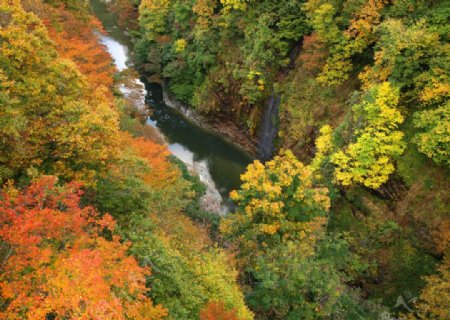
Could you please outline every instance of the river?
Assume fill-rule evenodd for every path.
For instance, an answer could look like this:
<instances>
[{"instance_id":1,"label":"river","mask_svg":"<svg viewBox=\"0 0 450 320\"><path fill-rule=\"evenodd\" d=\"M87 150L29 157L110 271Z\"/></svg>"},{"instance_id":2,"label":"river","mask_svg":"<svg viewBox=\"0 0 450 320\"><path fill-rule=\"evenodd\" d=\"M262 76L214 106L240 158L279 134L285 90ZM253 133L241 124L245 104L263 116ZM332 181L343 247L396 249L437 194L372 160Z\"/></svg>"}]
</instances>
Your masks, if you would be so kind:
<instances>
[{"instance_id":1,"label":"river","mask_svg":"<svg viewBox=\"0 0 450 320\"><path fill-rule=\"evenodd\" d=\"M221 212L226 214L233 206L229 196L230 191L239 187L240 183L240 176L252 159L249 154L212 132L206 130L194 124L177 111L167 106L163 101L162 90L160 85L144 83L145 89L144 93L146 102L153 109L147 120L147 124L156 127L165 138L172 153L191 168L195 167L201 179L209 185L209 192L218 192L222 199ZM101 35L101 41L107 48L112 57L117 68L120 71L133 67L133 44L131 39L117 24L117 17L106 9L105 3L100 0L92 0L92 6L95 14L103 24L107 35ZM143 83L138 78L136 82Z\"/></svg>"}]
</instances>

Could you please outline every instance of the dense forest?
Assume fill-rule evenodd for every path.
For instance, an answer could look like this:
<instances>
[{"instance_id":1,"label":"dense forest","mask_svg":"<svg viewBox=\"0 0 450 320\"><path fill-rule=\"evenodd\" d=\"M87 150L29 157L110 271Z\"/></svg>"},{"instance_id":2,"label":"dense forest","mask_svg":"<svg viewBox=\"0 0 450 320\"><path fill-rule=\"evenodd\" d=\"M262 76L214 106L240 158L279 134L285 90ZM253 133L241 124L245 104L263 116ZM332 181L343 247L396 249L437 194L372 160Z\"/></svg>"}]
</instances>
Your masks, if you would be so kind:
<instances>
[{"instance_id":1,"label":"dense forest","mask_svg":"<svg viewBox=\"0 0 450 320\"><path fill-rule=\"evenodd\" d=\"M98 0L116 19L117 27L132 38L134 66L145 83L159 84L167 95L201 119L209 130L216 130L243 148L256 159L242 173L240 187L230 193L232 211L225 214L209 211L201 204L209 186L182 161L173 155L158 128L148 124L135 96L124 93L123 87L134 75L131 69L119 70L101 38L108 32L94 13L90 0L0 0L0 319L189 319L214 320L287 319L450 319L450 45L450 1L440 0Z\"/></svg>"}]
</instances>

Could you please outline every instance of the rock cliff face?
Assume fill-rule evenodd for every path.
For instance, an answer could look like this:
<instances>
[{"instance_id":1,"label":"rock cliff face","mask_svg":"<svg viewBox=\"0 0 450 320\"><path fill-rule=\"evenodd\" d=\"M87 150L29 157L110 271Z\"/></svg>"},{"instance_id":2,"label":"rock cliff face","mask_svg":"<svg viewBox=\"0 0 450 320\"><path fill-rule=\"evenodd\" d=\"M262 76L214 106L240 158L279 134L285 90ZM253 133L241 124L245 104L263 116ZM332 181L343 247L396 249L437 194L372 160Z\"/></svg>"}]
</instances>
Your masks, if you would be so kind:
<instances>
[{"instance_id":1,"label":"rock cliff face","mask_svg":"<svg viewBox=\"0 0 450 320\"><path fill-rule=\"evenodd\" d=\"M145 99L147 94L145 86L139 78L137 72L131 69L126 70L121 72L122 80L118 83L118 87L124 98L129 101L129 104L133 106L135 110L139 115L140 117L145 118L149 116L149 109Z\"/></svg>"},{"instance_id":2,"label":"rock cliff face","mask_svg":"<svg viewBox=\"0 0 450 320\"><path fill-rule=\"evenodd\" d=\"M278 108L280 104L280 96L272 94L267 101L266 106L262 120L259 135L258 156L262 161L268 160L273 157L276 151L275 140L277 136L278 132Z\"/></svg>"},{"instance_id":3,"label":"rock cliff face","mask_svg":"<svg viewBox=\"0 0 450 320\"><path fill-rule=\"evenodd\" d=\"M219 134L226 140L244 150L251 155L257 157L257 147L258 143L257 140L246 134L233 122L229 120L224 121L222 120L216 120L211 117L208 117L195 111L192 107L188 106L177 100L169 93L166 83L162 85L163 100L166 105L177 110L185 117L195 124L209 131Z\"/></svg>"},{"instance_id":4,"label":"rock cliff face","mask_svg":"<svg viewBox=\"0 0 450 320\"><path fill-rule=\"evenodd\" d=\"M205 126L203 117L194 111L193 109L172 97L168 91L167 87L164 83L162 86L162 90L163 100L165 104L171 108L178 110L180 113L192 122L199 126L203 127Z\"/></svg>"}]
</instances>

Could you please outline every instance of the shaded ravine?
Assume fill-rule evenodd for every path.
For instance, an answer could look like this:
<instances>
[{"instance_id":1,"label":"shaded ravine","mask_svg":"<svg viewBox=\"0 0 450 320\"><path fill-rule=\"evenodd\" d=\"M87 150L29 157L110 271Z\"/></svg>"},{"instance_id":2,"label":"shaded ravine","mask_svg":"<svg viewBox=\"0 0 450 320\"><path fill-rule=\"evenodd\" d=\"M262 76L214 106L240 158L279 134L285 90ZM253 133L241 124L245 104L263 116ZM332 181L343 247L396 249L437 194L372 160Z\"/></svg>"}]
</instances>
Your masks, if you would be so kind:
<instances>
[{"instance_id":1,"label":"shaded ravine","mask_svg":"<svg viewBox=\"0 0 450 320\"><path fill-rule=\"evenodd\" d=\"M214 133L204 129L185 118L182 114L164 103L162 91L159 85L143 83L137 78L136 83L141 83L146 87L142 92L143 97L152 110L151 114L147 120L147 124L156 128L161 132L168 144L169 148L174 155L182 161L193 171L198 174L200 178L208 187L207 197L218 197L223 199L221 206L216 211L223 213L228 212L233 205L229 197L229 192L239 187L240 183L240 176L252 159L246 152ZM130 38L117 24L117 17L107 10L105 2L100 0L92 0L91 3L96 16L103 24L107 35L101 35L101 41L107 48L112 57L117 68L120 71L133 67L133 45ZM127 88L122 88L122 93L127 94Z\"/></svg>"},{"instance_id":2,"label":"shaded ravine","mask_svg":"<svg viewBox=\"0 0 450 320\"><path fill-rule=\"evenodd\" d=\"M279 130L279 109L281 101L281 96L275 92L273 87L271 94L265 103L265 107L260 126L258 137L258 150L257 157L263 161L266 161L272 158L276 153L278 149L276 145L276 142ZM292 49L289 54L289 64L280 70L282 75L287 76L295 67L295 63L301 51L303 40L300 40Z\"/></svg>"},{"instance_id":3,"label":"shaded ravine","mask_svg":"<svg viewBox=\"0 0 450 320\"><path fill-rule=\"evenodd\" d=\"M278 110L280 103L281 98L273 92L268 99L266 103L260 129L259 136L258 157L264 161L268 160L272 158L276 151L275 140L278 134Z\"/></svg>"}]
</instances>

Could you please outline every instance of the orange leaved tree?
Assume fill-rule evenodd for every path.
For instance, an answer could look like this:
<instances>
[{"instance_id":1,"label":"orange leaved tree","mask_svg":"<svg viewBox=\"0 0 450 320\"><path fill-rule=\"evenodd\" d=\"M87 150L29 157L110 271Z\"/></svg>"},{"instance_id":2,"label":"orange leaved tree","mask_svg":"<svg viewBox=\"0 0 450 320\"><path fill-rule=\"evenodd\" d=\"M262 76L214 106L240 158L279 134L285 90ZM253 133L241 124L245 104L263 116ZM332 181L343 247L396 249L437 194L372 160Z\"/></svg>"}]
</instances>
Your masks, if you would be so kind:
<instances>
[{"instance_id":1,"label":"orange leaved tree","mask_svg":"<svg viewBox=\"0 0 450 320\"><path fill-rule=\"evenodd\" d=\"M160 305L154 306L146 295L145 278L151 271L140 267L134 258L127 255L128 245L121 243L119 237L113 235L114 221L108 214L100 218L92 207L80 208L79 204L81 192L77 183L68 184L63 187L56 186L56 177L45 176L14 197L17 192L5 192L0 200L0 236L2 249L1 253L0 296L3 306L0 312L0 319L44 319L49 316L61 318L106 319L162 319L168 312Z\"/></svg>"},{"instance_id":2,"label":"orange leaved tree","mask_svg":"<svg viewBox=\"0 0 450 320\"><path fill-rule=\"evenodd\" d=\"M219 302L211 301L204 307L200 313L200 320L239 320L237 313L235 309L229 310L226 309L224 304L223 302Z\"/></svg>"},{"instance_id":3,"label":"orange leaved tree","mask_svg":"<svg viewBox=\"0 0 450 320\"><path fill-rule=\"evenodd\" d=\"M150 168L150 172L143 177L145 182L149 185L157 188L161 188L173 184L179 177L179 172L175 166L167 160L171 153L165 145L161 145L141 137L137 138L132 138L128 141L137 154L144 159L146 163Z\"/></svg>"},{"instance_id":4,"label":"orange leaved tree","mask_svg":"<svg viewBox=\"0 0 450 320\"><path fill-rule=\"evenodd\" d=\"M113 75L115 71L111 57L106 50L105 46L100 43L98 34L93 31L103 32L103 28L100 22L94 17L89 16L88 22L77 17L74 12L68 11L64 7L56 8L47 7L50 12L49 17L44 20L48 29L49 36L54 42L60 57L73 61L82 73L87 76L91 85L95 88L102 85L112 89L113 83Z\"/></svg>"}]
</instances>

